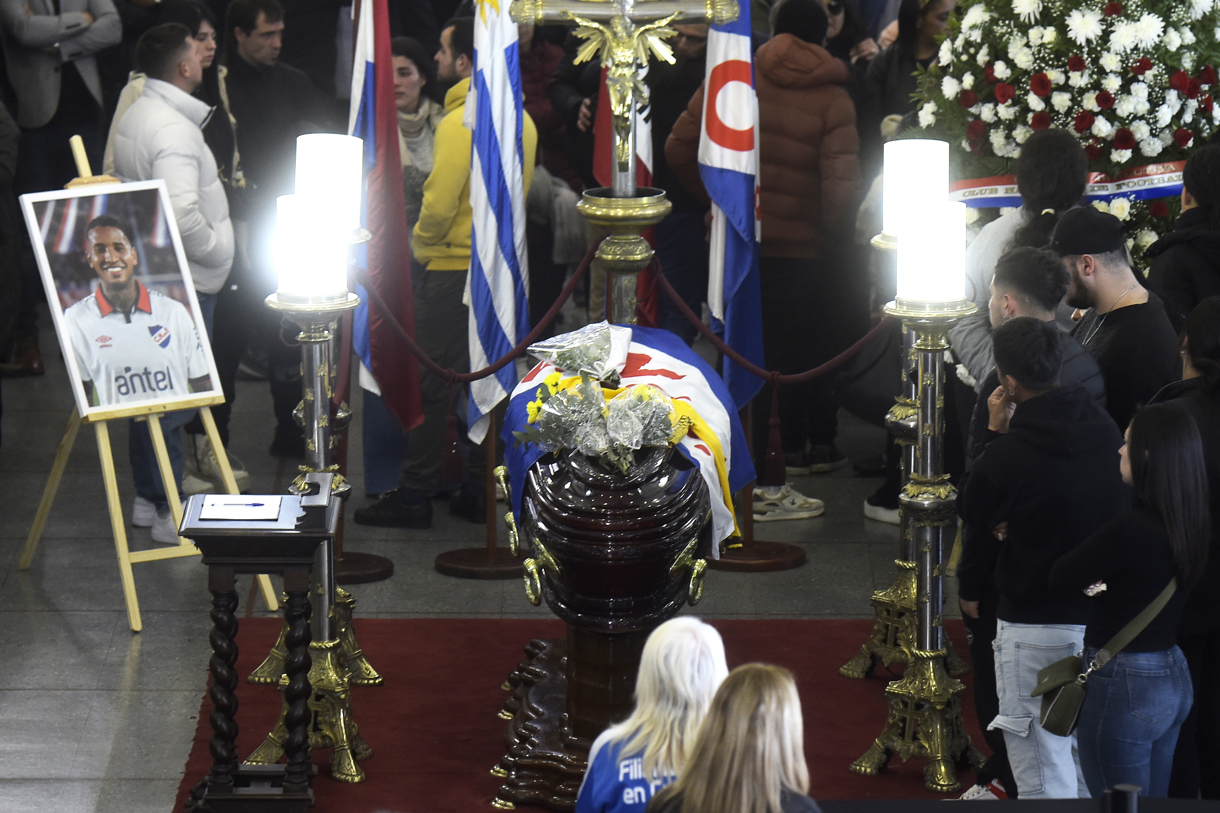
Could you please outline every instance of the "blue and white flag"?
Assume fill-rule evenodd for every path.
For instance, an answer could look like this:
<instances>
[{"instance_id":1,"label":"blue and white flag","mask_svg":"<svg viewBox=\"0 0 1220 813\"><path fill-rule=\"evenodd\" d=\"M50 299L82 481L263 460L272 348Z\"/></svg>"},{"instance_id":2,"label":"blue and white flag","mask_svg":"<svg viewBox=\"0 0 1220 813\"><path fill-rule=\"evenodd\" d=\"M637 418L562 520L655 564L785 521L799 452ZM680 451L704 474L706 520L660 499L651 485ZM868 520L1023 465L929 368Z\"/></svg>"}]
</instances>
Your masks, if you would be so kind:
<instances>
[{"instance_id":1,"label":"blue and white flag","mask_svg":"<svg viewBox=\"0 0 1220 813\"><path fill-rule=\"evenodd\" d=\"M478 370L507 354L529 331L528 284L523 146L523 107L517 27L509 15L508 0L479 0L474 17L475 64L472 82L473 106L468 101L466 113L473 135L470 199L473 215L471 262L465 298L469 311L469 346L471 370ZM487 414L517 385L516 365L508 364L493 376L472 382L468 410L469 437L480 443L487 432Z\"/></svg>"},{"instance_id":2,"label":"blue and white flag","mask_svg":"<svg viewBox=\"0 0 1220 813\"><path fill-rule=\"evenodd\" d=\"M762 322L758 254L760 219L758 188L758 103L754 87L749 3L741 2L739 18L731 23L711 26L708 39L701 136L697 153L702 181L713 203L708 302L712 315L724 322L726 343L752 363L763 367ZM761 388L763 380L748 373L726 358L724 362L724 379L738 409L743 408Z\"/></svg>"}]
</instances>

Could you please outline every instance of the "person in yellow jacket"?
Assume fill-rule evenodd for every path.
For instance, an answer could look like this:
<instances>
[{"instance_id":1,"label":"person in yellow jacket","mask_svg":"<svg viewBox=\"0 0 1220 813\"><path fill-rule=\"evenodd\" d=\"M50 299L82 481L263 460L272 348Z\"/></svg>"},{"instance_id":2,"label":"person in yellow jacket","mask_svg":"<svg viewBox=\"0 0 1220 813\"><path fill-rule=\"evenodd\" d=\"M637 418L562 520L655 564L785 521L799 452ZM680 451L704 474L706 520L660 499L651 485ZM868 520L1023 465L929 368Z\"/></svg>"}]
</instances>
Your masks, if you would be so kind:
<instances>
[{"instance_id":1,"label":"person in yellow jacket","mask_svg":"<svg viewBox=\"0 0 1220 813\"><path fill-rule=\"evenodd\" d=\"M420 216L412 235L412 280L417 344L440 366L462 372L469 371L468 312L462 301L470 266L472 219L470 196L472 133L464 124L465 106L473 71L473 17L452 18L440 35L441 46L436 55L438 80L454 83L445 96L445 115L434 134L433 169L425 182ZM449 391L444 379L421 367L420 382L425 422L410 434L399 488L381 496L377 502L354 513L356 523L386 527L429 528L432 520L431 496L449 483L441 483L441 465L447 417L451 408ZM450 506L451 512L477 523L485 523L485 449L477 447L471 449L463 485ZM532 182L538 132L529 114L523 114L524 189Z\"/></svg>"}]
</instances>

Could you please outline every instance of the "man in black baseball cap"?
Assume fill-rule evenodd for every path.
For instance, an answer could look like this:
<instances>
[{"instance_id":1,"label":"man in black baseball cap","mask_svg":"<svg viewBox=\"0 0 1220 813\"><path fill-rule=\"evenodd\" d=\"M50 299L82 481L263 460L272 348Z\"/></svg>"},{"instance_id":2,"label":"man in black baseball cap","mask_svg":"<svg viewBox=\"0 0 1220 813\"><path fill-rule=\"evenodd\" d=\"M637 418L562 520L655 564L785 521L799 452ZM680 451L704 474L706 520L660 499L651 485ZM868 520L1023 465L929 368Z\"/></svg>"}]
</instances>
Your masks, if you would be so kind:
<instances>
[{"instance_id":1,"label":"man in black baseball cap","mask_svg":"<svg viewBox=\"0 0 1220 813\"><path fill-rule=\"evenodd\" d=\"M1178 342L1160 299L1143 287L1143 277L1132 268L1120 219L1088 205L1063 213L1047 248L1057 254L1070 276L1065 303L1085 312L1072 331L1072 336L1089 350L1099 364L1105 381L1107 410L1124 431L1137 406L1147 402L1164 386L1175 379Z\"/></svg>"}]
</instances>

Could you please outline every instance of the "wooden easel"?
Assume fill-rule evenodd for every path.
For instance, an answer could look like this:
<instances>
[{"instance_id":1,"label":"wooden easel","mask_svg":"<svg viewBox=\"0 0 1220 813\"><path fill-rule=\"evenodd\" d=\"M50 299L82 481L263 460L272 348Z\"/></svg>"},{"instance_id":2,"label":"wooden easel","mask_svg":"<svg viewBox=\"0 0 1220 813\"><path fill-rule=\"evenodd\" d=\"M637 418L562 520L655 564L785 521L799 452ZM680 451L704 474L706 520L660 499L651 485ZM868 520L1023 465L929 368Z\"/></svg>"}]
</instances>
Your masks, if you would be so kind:
<instances>
[{"instance_id":1,"label":"wooden easel","mask_svg":"<svg viewBox=\"0 0 1220 813\"><path fill-rule=\"evenodd\" d=\"M160 414L167 411L198 408L208 438L217 457L226 491L231 494L240 493L210 410L211 405L223 403L223 395L211 394L175 402L171 404L113 408L94 412L82 419L78 410L74 408L67 425L18 565L18 570L27 570L37 550L55 497L81 424L89 423L94 426L129 623L133 632L140 632L142 624L131 565L136 563L199 555L199 551L190 540L180 537L176 546L132 552L129 550L107 423L112 420L130 418L147 421L174 526L181 527L182 507L160 423ZM118 179L107 176L92 176L80 137L73 136L71 144L81 176L69 183L69 187L102 183L119 183ZM278 602L268 575L257 575L257 580L267 609L278 610Z\"/></svg>"},{"instance_id":2,"label":"wooden easel","mask_svg":"<svg viewBox=\"0 0 1220 813\"><path fill-rule=\"evenodd\" d=\"M129 624L133 632L140 632L142 624L131 564L197 555L201 553L190 540L180 537L177 545L133 552L129 550L108 428L108 421L129 417L147 421L175 528L181 525L182 508L160 423L160 413L167 410L160 405L151 407L123 408L92 414L83 420L75 408L71 414L18 565L18 570L27 570L37 550L55 497L81 424L89 423L94 426ZM222 396L213 395L170 404L175 409L198 407L207 435L216 453L226 491L231 494L240 494L210 410L210 405L224 402ZM268 575L258 575L257 579L265 605L272 611L278 609L278 602Z\"/></svg>"}]
</instances>

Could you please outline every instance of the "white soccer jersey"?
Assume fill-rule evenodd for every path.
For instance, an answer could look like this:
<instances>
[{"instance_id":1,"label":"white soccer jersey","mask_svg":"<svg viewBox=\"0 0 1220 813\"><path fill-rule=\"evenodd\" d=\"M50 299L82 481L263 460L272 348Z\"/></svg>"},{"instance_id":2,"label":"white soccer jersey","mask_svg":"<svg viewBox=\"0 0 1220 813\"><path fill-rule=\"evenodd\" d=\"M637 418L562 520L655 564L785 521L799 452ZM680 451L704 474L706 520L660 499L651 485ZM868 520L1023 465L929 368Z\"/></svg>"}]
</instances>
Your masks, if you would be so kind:
<instances>
[{"instance_id":1,"label":"white soccer jersey","mask_svg":"<svg viewBox=\"0 0 1220 813\"><path fill-rule=\"evenodd\" d=\"M65 325L76 354L82 378L93 383L94 401L97 405L108 406L186 396L190 393L188 380L208 376L210 371L194 322L182 304L137 282L138 300L129 318L109 303L100 288L64 312Z\"/></svg>"}]
</instances>

